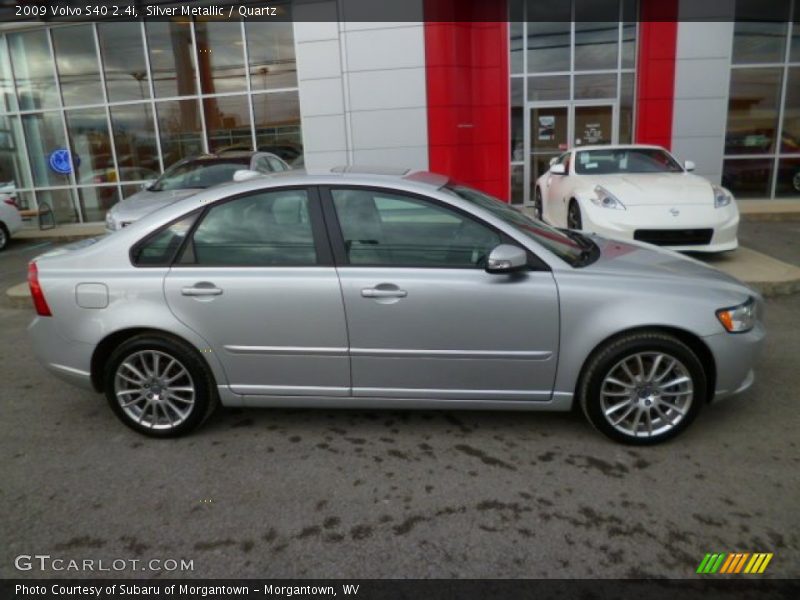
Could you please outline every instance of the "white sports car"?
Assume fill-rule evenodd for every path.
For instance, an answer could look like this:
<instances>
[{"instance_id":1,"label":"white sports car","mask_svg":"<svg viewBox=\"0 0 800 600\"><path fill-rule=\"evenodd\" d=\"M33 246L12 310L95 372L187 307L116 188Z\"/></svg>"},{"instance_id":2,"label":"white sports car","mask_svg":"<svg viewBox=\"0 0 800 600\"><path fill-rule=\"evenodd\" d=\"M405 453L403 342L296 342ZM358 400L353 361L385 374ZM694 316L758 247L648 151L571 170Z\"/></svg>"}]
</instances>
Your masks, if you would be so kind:
<instances>
[{"instance_id":1,"label":"white sports car","mask_svg":"<svg viewBox=\"0 0 800 600\"><path fill-rule=\"evenodd\" d=\"M659 146L625 145L574 148L551 161L550 169L537 180L534 201L535 216L555 226L594 232L610 238L631 239L669 247L675 250L706 252L734 250L738 245L737 237L739 214L735 200L729 191L689 172L695 168L689 160L683 166L668 152Z\"/></svg>"}]
</instances>

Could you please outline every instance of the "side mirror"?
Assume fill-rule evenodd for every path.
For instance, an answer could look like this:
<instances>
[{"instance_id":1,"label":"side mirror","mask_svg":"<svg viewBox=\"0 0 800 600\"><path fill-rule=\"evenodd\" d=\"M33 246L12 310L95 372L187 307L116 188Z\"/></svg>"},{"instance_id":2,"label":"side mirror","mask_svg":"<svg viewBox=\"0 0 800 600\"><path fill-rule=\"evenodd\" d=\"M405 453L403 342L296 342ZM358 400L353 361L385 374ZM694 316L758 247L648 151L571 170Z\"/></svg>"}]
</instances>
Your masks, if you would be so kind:
<instances>
[{"instance_id":1,"label":"side mirror","mask_svg":"<svg viewBox=\"0 0 800 600\"><path fill-rule=\"evenodd\" d=\"M237 182L241 182L250 180L262 176L263 174L257 171L246 169L241 169L234 172L233 177L233 181Z\"/></svg>"},{"instance_id":2,"label":"side mirror","mask_svg":"<svg viewBox=\"0 0 800 600\"><path fill-rule=\"evenodd\" d=\"M550 168L549 170L551 174L556 175L566 175L566 168L564 164L553 164Z\"/></svg>"},{"instance_id":3,"label":"side mirror","mask_svg":"<svg viewBox=\"0 0 800 600\"><path fill-rule=\"evenodd\" d=\"M552 158L551 158L549 162L549 166L552 166L558 161L559 157L557 156Z\"/></svg>"},{"instance_id":4,"label":"side mirror","mask_svg":"<svg viewBox=\"0 0 800 600\"><path fill-rule=\"evenodd\" d=\"M694 171L695 169L695 164L693 161L687 160L684 163L684 169L687 171Z\"/></svg>"},{"instance_id":5,"label":"side mirror","mask_svg":"<svg viewBox=\"0 0 800 600\"><path fill-rule=\"evenodd\" d=\"M527 254L525 250L517 246L508 244L500 244L490 251L485 270L489 273L509 273L521 270L527 267Z\"/></svg>"},{"instance_id":6,"label":"side mirror","mask_svg":"<svg viewBox=\"0 0 800 600\"><path fill-rule=\"evenodd\" d=\"M145 181L141 184L141 188L142 190L146 190L148 189L154 184L156 180L154 179L150 179Z\"/></svg>"}]
</instances>

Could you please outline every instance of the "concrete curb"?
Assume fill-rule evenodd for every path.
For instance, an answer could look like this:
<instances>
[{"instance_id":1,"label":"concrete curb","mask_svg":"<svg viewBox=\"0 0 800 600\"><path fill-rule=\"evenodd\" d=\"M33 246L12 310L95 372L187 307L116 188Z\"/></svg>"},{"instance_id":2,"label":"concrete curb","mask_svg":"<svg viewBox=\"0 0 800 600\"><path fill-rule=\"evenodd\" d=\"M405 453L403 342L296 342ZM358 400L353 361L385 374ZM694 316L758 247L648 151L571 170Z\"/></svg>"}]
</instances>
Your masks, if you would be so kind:
<instances>
[{"instance_id":1,"label":"concrete curb","mask_svg":"<svg viewBox=\"0 0 800 600\"><path fill-rule=\"evenodd\" d=\"M6 294L5 305L14 308L18 308L22 309L27 308L33 308L33 304L31 298L29 289L27 283L22 283L11 287L6 290Z\"/></svg>"}]
</instances>

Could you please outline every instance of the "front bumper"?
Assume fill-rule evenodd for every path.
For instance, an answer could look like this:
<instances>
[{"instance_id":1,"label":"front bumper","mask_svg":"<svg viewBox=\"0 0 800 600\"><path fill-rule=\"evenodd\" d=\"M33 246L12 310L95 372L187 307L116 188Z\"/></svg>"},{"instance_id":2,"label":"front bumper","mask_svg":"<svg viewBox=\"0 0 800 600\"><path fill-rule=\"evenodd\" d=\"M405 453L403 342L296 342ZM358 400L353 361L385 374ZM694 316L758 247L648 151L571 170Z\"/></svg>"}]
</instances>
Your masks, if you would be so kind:
<instances>
[{"instance_id":1,"label":"front bumper","mask_svg":"<svg viewBox=\"0 0 800 600\"><path fill-rule=\"evenodd\" d=\"M28 327L28 332L31 339L34 353L38 361L48 370L61 379L84 389L93 390L90 373L92 356L95 346L93 345L66 339L61 333L53 317L44 317L36 316Z\"/></svg>"},{"instance_id":2,"label":"front bumper","mask_svg":"<svg viewBox=\"0 0 800 600\"><path fill-rule=\"evenodd\" d=\"M723 208L708 206L678 205L674 207L668 206L632 206L623 211L599 207L590 202L581 202L583 229L594 232L604 237L626 241L633 240L635 230L666 230L713 229L713 234L710 243L698 245L669 245L664 247L678 251L707 252L720 252L736 249L738 245L737 233L740 219L735 203ZM679 213L676 217L668 211L673 208L678 209Z\"/></svg>"},{"instance_id":3,"label":"front bumper","mask_svg":"<svg viewBox=\"0 0 800 600\"><path fill-rule=\"evenodd\" d=\"M714 357L717 372L715 394L713 400L717 401L743 392L751 387L755 379L755 368L766 334L763 324L759 321L751 331L744 333L734 334L723 332L703 338Z\"/></svg>"}]
</instances>

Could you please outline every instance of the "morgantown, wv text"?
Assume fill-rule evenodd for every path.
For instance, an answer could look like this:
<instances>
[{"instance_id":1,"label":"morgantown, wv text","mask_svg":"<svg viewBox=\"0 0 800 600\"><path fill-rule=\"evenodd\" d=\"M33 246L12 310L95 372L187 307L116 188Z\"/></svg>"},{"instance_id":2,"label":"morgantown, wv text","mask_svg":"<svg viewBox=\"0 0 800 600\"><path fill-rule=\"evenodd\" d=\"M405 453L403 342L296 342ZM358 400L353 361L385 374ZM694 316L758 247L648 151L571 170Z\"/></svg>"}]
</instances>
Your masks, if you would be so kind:
<instances>
[{"instance_id":1,"label":"morgantown, wv text","mask_svg":"<svg viewBox=\"0 0 800 600\"><path fill-rule=\"evenodd\" d=\"M332 586L293 585L294 586L266 584L260 587L224 585L160 584L158 585L127 584L94 585L69 585L63 584L41 585L29 585L19 584L15 585L15 595L19 597L26 596L82 596L99 598L116 597L161 598L165 596L207 597L212 596L242 596L259 595L289 597L298 595L309 596L337 596L337 590ZM341 588L344 596L357 596L360 586L343 584Z\"/></svg>"}]
</instances>

